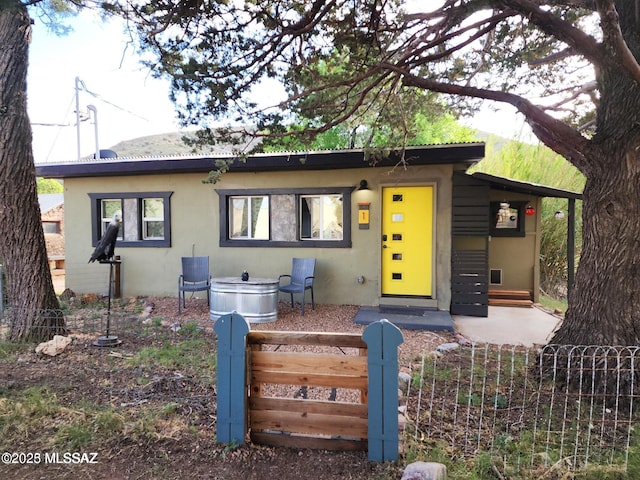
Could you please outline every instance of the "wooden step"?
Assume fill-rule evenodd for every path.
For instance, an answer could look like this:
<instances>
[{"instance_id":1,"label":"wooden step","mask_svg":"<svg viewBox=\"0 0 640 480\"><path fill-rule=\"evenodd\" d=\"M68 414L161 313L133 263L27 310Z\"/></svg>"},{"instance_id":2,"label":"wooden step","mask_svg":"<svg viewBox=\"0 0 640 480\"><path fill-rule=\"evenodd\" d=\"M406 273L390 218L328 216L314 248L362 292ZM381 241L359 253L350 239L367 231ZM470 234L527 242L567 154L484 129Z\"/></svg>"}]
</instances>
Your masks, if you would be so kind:
<instances>
[{"instance_id":1,"label":"wooden step","mask_svg":"<svg viewBox=\"0 0 640 480\"><path fill-rule=\"evenodd\" d=\"M534 306L533 305L530 292L521 290L489 290L489 305L498 306L530 307Z\"/></svg>"},{"instance_id":2,"label":"wooden step","mask_svg":"<svg viewBox=\"0 0 640 480\"><path fill-rule=\"evenodd\" d=\"M530 300L516 299L509 299L489 298L488 304L491 306L502 306L525 307L532 307L534 303Z\"/></svg>"},{"instance_id":3,"label":"wooden step","mask_svg":"<svg viewBox=\"0 0 640 480\"><path fill-rule=\"evenodd\" d=\"M530 300L531 296L530 292L525 290L489 290L488 294L490 298L518 299L521 300Z\"/></svg>"}]
</instances>

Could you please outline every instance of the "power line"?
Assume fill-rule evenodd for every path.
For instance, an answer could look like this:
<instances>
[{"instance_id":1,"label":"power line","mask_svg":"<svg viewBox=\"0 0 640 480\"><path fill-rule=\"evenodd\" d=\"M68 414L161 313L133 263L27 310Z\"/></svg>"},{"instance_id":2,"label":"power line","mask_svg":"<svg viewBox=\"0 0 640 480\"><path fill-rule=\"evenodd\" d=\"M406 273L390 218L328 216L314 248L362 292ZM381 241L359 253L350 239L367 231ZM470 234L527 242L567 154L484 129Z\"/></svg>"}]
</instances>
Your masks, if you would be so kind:
<instances>
[{"instance_id":1,"label":"power line","mask_svg":"<svg viewBox=\"0 0 640 480\"><path fill-rule=\"evenodd\" d=\"M144 117L122 107L106 99L100 95L94 92L90 91L82 80L79 80L79 85L83 91L89 94L95 98L122 111L146 121L151 121Z\"/></svg>"}]
</instances>

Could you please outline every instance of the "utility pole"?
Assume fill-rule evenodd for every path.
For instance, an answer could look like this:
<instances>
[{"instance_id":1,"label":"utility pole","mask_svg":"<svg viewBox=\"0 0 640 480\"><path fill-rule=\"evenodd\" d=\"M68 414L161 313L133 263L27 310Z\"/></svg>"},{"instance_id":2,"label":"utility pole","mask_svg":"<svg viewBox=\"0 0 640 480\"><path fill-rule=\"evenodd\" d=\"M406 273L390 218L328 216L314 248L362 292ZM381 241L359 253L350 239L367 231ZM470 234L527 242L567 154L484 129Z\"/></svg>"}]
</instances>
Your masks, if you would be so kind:
<instances>
[{"instance_id":1,"label":"utility pole","mask_svg":"<svg viewBox=\"0 0 640 480\"><path fill-rule=\"evenodd\" d=\"M101 159L100 158L99 139L98 134L98 123L97 110L95 106L93 105L88 105L87 108L89 111L93 112L94 118L94 122L95 128L94 126L95 138L95 159L97 160Z\"/></svg>"},{"instance_id":2,"label":"utility pole","mask_svg":"<svg viewBox=\"0 0 640 480\"><path fill-rule=\"evenodd\" d=\"M80 135L81 137L80 128L80 113L79 90L79 86L81 82L80 78L75 76L75 100L76 106L75 110L76 116L77 140L77 161L80 162L81 154Z\"/></svg>"}]
</instances>

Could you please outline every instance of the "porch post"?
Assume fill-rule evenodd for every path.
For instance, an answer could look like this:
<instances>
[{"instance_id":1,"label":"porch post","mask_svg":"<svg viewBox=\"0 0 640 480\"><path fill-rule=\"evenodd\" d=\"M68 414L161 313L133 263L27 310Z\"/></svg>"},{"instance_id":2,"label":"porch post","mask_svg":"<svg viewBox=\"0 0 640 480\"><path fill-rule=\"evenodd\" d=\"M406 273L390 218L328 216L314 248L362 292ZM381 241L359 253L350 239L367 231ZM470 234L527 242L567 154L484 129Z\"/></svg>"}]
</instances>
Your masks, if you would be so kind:
<instances>
[{"instance_id":1,"label":"porch post","mask_svg":"<svg viewBox=\"0 0 640 480\"><path fill-rule=\"evenodd\" d=\"M567 233L567 266L568 270L567 289L567 299L573 289L575 272L575 223L576 225L575 216L575 198L568 198L568 210Z\"/></svg>"}]
</instances>

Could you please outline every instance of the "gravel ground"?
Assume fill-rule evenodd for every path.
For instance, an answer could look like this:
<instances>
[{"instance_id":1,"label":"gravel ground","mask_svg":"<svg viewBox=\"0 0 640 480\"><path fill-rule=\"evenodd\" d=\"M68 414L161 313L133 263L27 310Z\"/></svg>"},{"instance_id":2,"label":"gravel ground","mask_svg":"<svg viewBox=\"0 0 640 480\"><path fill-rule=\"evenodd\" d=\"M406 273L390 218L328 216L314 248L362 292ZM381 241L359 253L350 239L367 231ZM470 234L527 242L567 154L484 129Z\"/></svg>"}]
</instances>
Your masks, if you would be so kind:
<instances>
[{"instance_id":1,"label":"gravel ground","mask_svg":"<svg viewBox=\"0 0 640 480\"><path fill-rule=\"evenodd\" d=\"M305 316L300 315L300 307L298 303L292 309L290 303L280 302L278 308L278 320L270 323L251 323L251 329L256 330L327 332L362 333L365 327L354 323L353 320L360 307L352 305L318 305L312 310L309 304L305 309ZM145 300L150 308L150 314L151 318L160 317L178 323L183 323L195 320L204 326L211 328L211 323L206 299L188 298L186 308L182 310L182 315L177 315L177 298L168 298L150 297ZM454 335L449 333L402 329L403 342L399 347L399 358L401 368L409 368L420 360L421 354L433 350L437 346L443 343L455 341Z\"/></svg>"}]
</instances>

